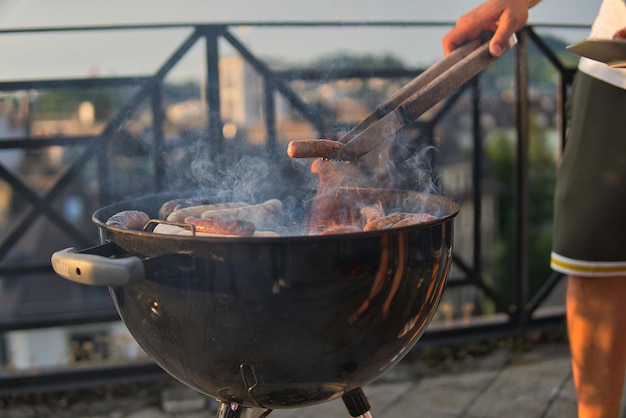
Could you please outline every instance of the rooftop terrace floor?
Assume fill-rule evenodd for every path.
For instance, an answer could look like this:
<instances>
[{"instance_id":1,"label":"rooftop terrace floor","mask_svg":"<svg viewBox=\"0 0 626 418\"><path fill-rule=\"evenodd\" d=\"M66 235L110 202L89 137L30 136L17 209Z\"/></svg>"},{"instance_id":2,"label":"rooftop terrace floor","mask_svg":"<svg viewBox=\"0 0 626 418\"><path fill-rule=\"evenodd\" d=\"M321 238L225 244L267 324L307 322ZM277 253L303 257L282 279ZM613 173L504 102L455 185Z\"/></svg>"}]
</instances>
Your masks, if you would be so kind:
<instances>
[{"instance_id":1,"label":"rooftop terrace floor","mask_svg":"<svg viewBox=\"0 0 626 418\"><path fill-rule=\"evenodd\" d=\"M497 417L522 418L576 417L576 400L572 379L569 351L566 340L560 339L522 344L509 342L493 344L488 347L427 350L410 355L373 383L363 388L370 401L372 416L377 418L398 417L423 417L444 418L461 417L484 418ZM0 418L54 417L59 418L89 417L94 418L185 418L216 417L217 402L203 397L172 380L148 385L136 385L126 388L111 388L72 394L51 394L44 396L0 400ZM342 401L338 399L324 404L305 408L272 411L269 418L350 418ZM264 410L251 409L241 415L246 418L259 418Z\"/></svg>"}]
</instances>

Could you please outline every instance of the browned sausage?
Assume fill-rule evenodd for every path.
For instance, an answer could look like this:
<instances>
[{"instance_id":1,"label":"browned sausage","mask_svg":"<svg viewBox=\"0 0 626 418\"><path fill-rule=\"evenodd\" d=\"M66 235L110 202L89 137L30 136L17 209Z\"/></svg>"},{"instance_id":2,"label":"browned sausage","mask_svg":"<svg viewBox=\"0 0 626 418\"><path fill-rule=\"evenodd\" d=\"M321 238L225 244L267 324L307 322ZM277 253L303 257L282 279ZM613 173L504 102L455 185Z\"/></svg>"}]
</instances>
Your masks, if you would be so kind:
<instances>
[{"instance_id":1,"label":"browned sausage","mask_svg":"<svg viewBox=\"0 0 626 418\"><path fill-rule=\"evenodd\" d=\"M201 218L205 219L230 220L245 220L259 225L264 223L269 219L282 212L283 208L281 200L276 199L271 199L267 201L259 204L231 208L227 208L216 210L209 210L202 213Z\"/></svg>"},{"instance_id":2,"label":"browned sausage","mask_svg":"<svg viewBox=\"0 0 626 418\"><path fill-rule=\"evenodd\" d=\"M381 208L376 206L366 206L360 209L360 215L366 224L367 223L383 216L383 213Z\"/></svg>"},{"instance_id":3,"label":"browned sausage","mask_svg":"<svg viewBox=\"0 0 626 418\"><path fill-rule=\"evenodd\" d=\"M112 216L106 221L106 225L119 228L137 230L142 230L145 226L150 220L150 218L145 212L133 210L128 210L126 211L118 212Z\"/></svg>"},{"instance_id":4,"label":"browned sausage","mask_svg":"<svg viewBox=\"0 0 626 418\"><path fill-rule=\"evenodd\" d=\"M427 213L417 213L412 215L414 216L407 217L400 221L392 225L394 228L406 226L410 226L419 224L435 220L437 217Z\"/></svg>"},{"instance_id":5,"label":"browned sausage","mask_svg":"<svg viewBox=\"0 0 626 418\"><path fill-rule=\"evenodd\" d=\"M235 208L243 207L248 205L247 203L239 202L228 202L226 203L204 204L200 205L181 208L177 209L172 212L167 216L166 220L170 222L177 222L179 223L184 221L184 219L190 216L199 217L205 212L211 210L217 210Z\"/></svg>"},{"instance_id":6,"label":"browned sausage","mask_svg":"<svg viewBox=\"0 0 626 418\"><path fill-rule=\"evenodd\" d=\"M180 198L174 199L163 203L159 211L159 219L166 220L169 215L174 211L183 208L194 206L209 204L218 203L222 198L215 196L200 196L202 197Z\"/></svg>"},{"instance_id":7,"label":"browned sausage","mask_svg":"<svg viewBox=\"0 0 626 418\"><path fill-rule=\"evenodd\" d=\"M364 231L370 231L379 230L402 226L412 225L425 222L426 222L437 218L427 213L400 213L396 212L386 216L375 219L367 223L364 228ZM402 224L398 225L402 220Z\"/></svg>"},{"instance_id":8,"label":"browned sausage","mask_svg":"<svg viewBox=\"0 0 626 418\"><path fill-rule=\"evenodd\" d=\"M355 226L339 226L338 227L334 227L324 230L318 234L323 236L326 235L342 234L349 233L361 232L361 229Z\"/></svg>"},{"instance_id":9,"label":"browned sausage","mask_svg":"<svg viewBox=\"0 0 626 418\"><path fill-rule=\"evenodd\" d=\"M332 156L332 154L343 146L341 142L330 140L314 139L312 140L302 140L292 141L288 144L287 153L290 158L315 158L319 157L324 158L328 158Z\"/></svg>"},{"instance_id":10,"label":"browned sausage","mask_svg":"<svg viewBox=\"0 0 626 418\"><path fill-rule=\"evenodd\" d=\"M231 220L227 221L210 219L203 219L191 217L185 219L185 223L195 226L195 230L198 232L223 235L246 236L252 236L255 231L255 225L251 222L240 220Z\"/></svg>"},{"instance_id":11,"label":"browned sausage","mask_svg":"<svg viewBox=\"0 0 626 418\"><path fill-rule=\"evenodd\" d=\"M385 216L376 218L366 223L364 230L365 231L381 230L382 229L390 228L396 223L407 217L408 213L396 213L398 212Z\"/></svg>"}]
</instances>

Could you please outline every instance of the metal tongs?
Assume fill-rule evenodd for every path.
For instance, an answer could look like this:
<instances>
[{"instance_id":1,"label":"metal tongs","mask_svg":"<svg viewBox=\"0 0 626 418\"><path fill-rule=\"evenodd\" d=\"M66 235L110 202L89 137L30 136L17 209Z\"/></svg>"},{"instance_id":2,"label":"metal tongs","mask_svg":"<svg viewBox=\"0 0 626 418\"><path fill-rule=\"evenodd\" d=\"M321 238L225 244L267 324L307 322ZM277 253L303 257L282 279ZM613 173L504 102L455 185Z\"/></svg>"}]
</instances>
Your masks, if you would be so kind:
<instances>
[{"instance_id":1,"label":"metal tongs","mask_svg":"<svg viewBox=\"0 0 626 418\"><path fill-rule=\"evenodd\" d=\"M332 150L321 155L302 155L298 157L322 157L333 160L353 161L366 154L382 143L394 137L396 133L406 125L411 123L435 105L466 83L496 60L489 52L489 43L492 34L487 34L466 43L458 48L413 79L386 100L378 105L376 109L343 137L337 141L344 145L338 145ZM509 50L517 43L516 39L514 34L509 41Z\"/></svg>"}]
</instances>

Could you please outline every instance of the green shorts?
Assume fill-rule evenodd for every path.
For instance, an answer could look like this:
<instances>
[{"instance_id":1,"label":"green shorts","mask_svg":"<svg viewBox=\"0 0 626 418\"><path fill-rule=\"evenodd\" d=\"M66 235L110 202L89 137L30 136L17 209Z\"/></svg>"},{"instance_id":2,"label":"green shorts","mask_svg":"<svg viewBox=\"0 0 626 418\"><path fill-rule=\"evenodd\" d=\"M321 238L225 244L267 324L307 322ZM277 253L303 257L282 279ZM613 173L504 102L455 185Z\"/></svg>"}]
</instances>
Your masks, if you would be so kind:
<instances>
[{"instance_id":1,"label":"green shorts","mask_svg":"<svg viewBox=\"0 0 626 418\"><path fill-rule=\"evenodd\" d=\"M626 275L626 91L582 73L578 72L575 78L571 98L572 111L568 137L558 172L555 194L553 247L551 265L554 270L567 274L586 276L605 276Z\"/></svg>"}]
</instances>

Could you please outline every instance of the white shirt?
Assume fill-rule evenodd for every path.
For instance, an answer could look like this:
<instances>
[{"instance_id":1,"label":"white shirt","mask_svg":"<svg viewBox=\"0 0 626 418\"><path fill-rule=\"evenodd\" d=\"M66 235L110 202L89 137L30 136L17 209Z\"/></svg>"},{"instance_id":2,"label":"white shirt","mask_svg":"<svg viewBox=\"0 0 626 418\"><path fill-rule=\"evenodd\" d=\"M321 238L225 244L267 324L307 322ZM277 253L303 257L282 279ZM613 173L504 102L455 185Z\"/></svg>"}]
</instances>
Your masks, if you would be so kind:
<instances>
[{"instance_id":1,"label":"white shirt","mask_svg":"<svg viewBox=\"0 0 626 418\"><path fill-rule=\"evenodd\" d=\"M603 0L589 35L589 39L612 39L613 35L620 29L626 27L626 0ZM579 64L579 70L594 77L621 88L626 89L626 69L615 69L610 67L604 63L581 57Z\"/></svg>"}]
</instances>

